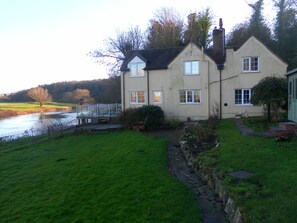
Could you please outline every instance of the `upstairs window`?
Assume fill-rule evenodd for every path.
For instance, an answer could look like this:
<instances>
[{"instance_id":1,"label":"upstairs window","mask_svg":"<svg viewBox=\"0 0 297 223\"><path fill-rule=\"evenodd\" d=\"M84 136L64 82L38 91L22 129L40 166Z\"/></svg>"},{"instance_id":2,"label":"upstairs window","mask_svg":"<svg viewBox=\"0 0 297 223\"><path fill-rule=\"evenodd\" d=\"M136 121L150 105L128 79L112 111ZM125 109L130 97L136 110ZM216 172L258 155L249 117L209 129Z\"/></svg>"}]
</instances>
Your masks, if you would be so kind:
<instances>
[{"instance_id":1,"label":"upstairs window","mask_svg":"<svg viewBox=\"0 0 297 223\"><path fill-rule=\"evenodd\" d=\"M130 66L130 77L139 77L144 76L144 70L143 70L145 67L145 63L141 62L137 62L139 63L131 63Z\"/></svg>"},{"instance_id":2,"label":"upstairs window","mask_svg":"<svg viewBox=\"0 0 297 223\"><path fill-rule=\"evenodd\" d=\"M199 73L199 61L185 61L184 64L184 75L198 75Z\"/></svg>"},{"instance_id":3,"label":"upstairs window","mask_svg":"<svg viewBox=\"0 0 297 223\"><path fill-rule=\"evenodd\" d=\"M242 71L245 72L258 72L259 70L259 57L244 57L246 58L242 58Z\"/></svg>"},{"instance_id":4,"label":"upstairs window","mask_svg":"<svg viewBox=\"0 0 297 223\"><path fill-rule=\"evenodd\" d=\"M251 89L236 89L235 92L235 105L251 105L250 101L251 99Z\"/></svg>"},{"instance_id":5,"label":"upstairs window","mask_svg":"<svg viewBox=\"0 0 297 223\"><path fill-rule=\"evenodd\" d=\"M194 104L201 103L201 91L199 90L180 90L180 103L185 104Z\"/></svg>"}]
</instances>

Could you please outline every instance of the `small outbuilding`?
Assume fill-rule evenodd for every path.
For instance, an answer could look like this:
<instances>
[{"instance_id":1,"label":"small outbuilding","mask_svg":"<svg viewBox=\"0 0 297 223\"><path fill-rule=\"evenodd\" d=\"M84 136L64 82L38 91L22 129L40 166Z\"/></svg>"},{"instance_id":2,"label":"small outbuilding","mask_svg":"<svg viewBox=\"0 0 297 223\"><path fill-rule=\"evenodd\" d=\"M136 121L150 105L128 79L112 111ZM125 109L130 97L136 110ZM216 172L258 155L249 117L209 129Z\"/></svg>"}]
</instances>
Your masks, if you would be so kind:
<instances>
[{"instance_id":1,"label":"small outbuilding","mask_svg":"<svg viewBox=\"0 0 297 223\"><path fill-rule=\"evenodd\" d=\"M286 74L288 78L288 119L292 121L297 122L297 68L295 69L290 71Z\"/></svg>"}]
</instances>

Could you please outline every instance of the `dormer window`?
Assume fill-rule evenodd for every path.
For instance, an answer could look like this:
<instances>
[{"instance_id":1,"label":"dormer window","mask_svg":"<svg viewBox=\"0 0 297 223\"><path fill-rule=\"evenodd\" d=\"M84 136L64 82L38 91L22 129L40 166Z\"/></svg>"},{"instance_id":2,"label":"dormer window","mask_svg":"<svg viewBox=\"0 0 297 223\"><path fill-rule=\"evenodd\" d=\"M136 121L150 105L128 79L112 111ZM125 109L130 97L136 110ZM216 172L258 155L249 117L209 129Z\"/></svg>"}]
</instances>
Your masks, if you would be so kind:
<instances>
[{"instance_id":1,"label":"dormer window","mask_svg":"<svg viewBox=\"0 0 297 223\"><path fill-rule=\"evenodd\" d=\"M130 62L128 65L128 67L130 70L130 77L143 77L144 75L144 69L146 65L144 60L141 59L137 56L135 56Z\"/></svg>"},{"instance_id":2,"label":"dormer window","mask_svg":"<svg viewBox=\"0 0 297 223\"><path fill-rule=\"evenodd\" d=\"M137 77L144 76L144 70L143 70L145 67L145 63L141 62L139 63L131 63L130 66L130 76L133 77Z\"/></svg>"},{"instance_id":3,"label":"dormer window","mask_svg":"<svg viewBox=\"0 0 297 223\"><path fill-rule=\"evenodd\" d=\"M244 57L246 58L242 58L242 72L258 72L259 70L259 57Z\"/></svg>"}]
</instances>

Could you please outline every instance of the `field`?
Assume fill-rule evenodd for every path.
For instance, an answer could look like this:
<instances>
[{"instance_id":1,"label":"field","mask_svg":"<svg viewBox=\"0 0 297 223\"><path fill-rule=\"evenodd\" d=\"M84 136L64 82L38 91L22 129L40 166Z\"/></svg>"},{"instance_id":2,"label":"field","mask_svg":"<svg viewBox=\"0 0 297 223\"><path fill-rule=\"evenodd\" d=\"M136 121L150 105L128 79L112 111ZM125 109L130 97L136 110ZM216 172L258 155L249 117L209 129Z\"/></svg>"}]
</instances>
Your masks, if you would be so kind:
<instances>
[{"instance_id":1,"label":"field","mask_svg":"<svg viewBox=\"0 0 297 223\"><path fill-rule=\"evenodd\" d=\"M74 104L57 103L55 102L45 103L41 108L38 103L33 102L29 102L27 103L0 103L0 118L2 118L17 115L21 115L38 112L49 112L71 110L73 105Z\"/></svg>"},{"instance_id":2,"label":"field","mask_svg":"<svg viewBox=\"0 0 297 223\"><path fill-rule=\"evenodd\" d=\"M278 142L270 139L252 136L243 136L236 127L233 120L223 120L219 127L220 147L204 153L199 158L210 166L215 167L220 174L225 177L224 184L229 190L242 210L244 216L245 222L257 223L267 222L271 223L288 222L296 222L297 216L296 208L297 204L297 195L296 191L297 177L297 140L296 138L289 142L285 141ZM238 180L227 175L230 171L246 170L255 174L254 176L245 180Z\"/></svg>"},{"instance_id":3,"label":"field","mask_svg":"<svg viewBox=\"0 0 297 223\"><path fill-rule=\"evenodd\" d=\"M162 140L149 137L140 133L127 131L115 133L94 135L67 135L58 139L51 139L45 142L23 147L18 146L16 150L11 150L7 152L0 152L0 222L146 222L199 222L199 212L195 198L191 191L169 174L167 167L166 142Z\"/></svg>"}]
</instances>

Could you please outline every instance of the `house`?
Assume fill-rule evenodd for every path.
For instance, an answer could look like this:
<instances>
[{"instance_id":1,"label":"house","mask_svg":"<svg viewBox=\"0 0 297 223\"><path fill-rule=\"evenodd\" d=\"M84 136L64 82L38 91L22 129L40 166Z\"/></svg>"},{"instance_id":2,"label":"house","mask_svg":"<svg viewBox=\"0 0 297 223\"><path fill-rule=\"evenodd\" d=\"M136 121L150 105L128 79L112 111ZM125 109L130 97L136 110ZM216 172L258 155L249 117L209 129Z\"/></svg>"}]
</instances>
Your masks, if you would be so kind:
<instances>
[{"instance_id":1,"label":"house","mask_svg":"<svg viewBox=\"0 0 297 223\"><path fill-rule=\"evenodd\" d=\"M291 71L286 74L288 78L288 119L292 121L297 122L297 68Z\"/></svg>"},{"instance_id":2,"label":"house","mask_svg":"<svg viewBox=\"0 0 297 223\"><path fill-rule=\"evenodd\" d=\"M251 93L251 88L257 84L260 80L268 76L275 75L279 75L284 76L288 65L279 58L258 40L254 37L249 38L240 48L225 48L225 31L220 22L220 28L216 28L213 32L213 49L209 50L202 49L191 43L184 47L161 49L130 51L123 62L121 69L121 83L122 109L147 105L159 105L164 111L166 117L174 117L183 121L188 120L205 120L214 115L224 118L231 118L238 115L259 116L263 115L264 108L260 106L254 106L250 103Z\"/></svg>"}]
</instances>

